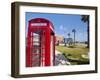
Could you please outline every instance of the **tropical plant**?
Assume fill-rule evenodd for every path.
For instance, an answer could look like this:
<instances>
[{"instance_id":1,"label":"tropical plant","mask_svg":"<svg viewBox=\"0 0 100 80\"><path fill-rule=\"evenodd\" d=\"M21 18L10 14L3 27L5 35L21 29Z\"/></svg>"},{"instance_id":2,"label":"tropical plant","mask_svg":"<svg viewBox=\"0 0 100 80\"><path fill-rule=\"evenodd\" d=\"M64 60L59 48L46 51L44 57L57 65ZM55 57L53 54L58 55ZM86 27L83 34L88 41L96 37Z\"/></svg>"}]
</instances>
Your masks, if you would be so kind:
<instances>
[{"instance_id":1,"label":"tropical plant","mask_svg":"<svg viewBox=\"0 0 100 80\"><path fill-rule=\"evenodd\" d=\"M74 28L72 31L74 34L74 46L75 44L75 36L76 30Z\"/></svg>"},{"instance_id":2,"label":"tropical plant","mask_svg":"<svg viewBox=\"0 0 100 80\"><path fill-rule=\"evenodd\" d=\"M70 33L68 33L68 37L70 38Z\"/></svg>"},{"instance_id":3,"label":"tropical plant","mask_svg":"<svg viewBox=\"0 0 100 80\"><path fill-rule=\"evenodd\" d=\"M72 34L68 33L67 36L68 34L67 42L70 47L70 40L69 42L70 36Z\"/></svg>"},{"instance_id":4,"label":"tropical plant","mask_svg":"<svg viewBox=\"0 0 100 80\"><path fill-rule=\"evenodd\" d=\"M88 34L87 39L87 48L89 48L89 15L83 15L82 14L81 19L85 24L87 21L87 36Z\"/></svg>"}]
</instances>

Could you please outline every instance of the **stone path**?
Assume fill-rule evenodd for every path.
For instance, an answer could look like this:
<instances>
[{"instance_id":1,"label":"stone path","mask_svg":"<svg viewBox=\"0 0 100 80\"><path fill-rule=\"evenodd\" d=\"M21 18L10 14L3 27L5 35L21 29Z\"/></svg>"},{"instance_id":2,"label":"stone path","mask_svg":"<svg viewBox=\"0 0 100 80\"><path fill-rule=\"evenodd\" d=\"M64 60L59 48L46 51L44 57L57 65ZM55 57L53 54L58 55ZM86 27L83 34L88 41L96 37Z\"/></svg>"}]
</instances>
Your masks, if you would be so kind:
<instances>
[{"instance_id":1,"label":"stone path","mask_svg":"<svg viewBox=\"0 0 100 80\"><path fill-rule=\"evenodd\" d=\"M62 53L56 50L55 53L55 65L70 65L70 62L66 59L64 55L62 55Z\"/></svg>"}]
</instances>

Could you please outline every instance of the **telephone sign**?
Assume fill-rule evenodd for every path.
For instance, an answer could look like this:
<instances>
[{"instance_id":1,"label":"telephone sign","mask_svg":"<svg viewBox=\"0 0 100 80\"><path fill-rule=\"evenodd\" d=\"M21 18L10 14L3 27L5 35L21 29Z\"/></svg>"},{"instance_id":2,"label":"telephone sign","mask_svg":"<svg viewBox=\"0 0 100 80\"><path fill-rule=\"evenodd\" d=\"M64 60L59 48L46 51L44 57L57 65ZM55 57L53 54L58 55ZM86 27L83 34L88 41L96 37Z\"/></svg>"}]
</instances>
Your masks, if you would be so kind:
<instances>
[{"instance_id":1,"label":"telephone sign","mask_svg":"<svg viewBox=\"0 0 100 80\"><path fill-rule=\"evenodd\" d=\"M31 26L47 26L47 23L31 23Z\"/></svg>"}]
</instances>

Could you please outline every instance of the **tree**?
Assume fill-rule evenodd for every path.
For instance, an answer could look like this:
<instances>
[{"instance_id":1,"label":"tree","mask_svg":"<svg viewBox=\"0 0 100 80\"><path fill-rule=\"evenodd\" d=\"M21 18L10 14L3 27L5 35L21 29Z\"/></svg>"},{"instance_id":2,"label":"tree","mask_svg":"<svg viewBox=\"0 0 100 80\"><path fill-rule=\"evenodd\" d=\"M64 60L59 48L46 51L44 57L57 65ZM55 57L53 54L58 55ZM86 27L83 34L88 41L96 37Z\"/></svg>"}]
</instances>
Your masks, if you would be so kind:
<instances>
[{"instance_id":1,"label":"tree","mask_svg":"<svg viewBox=\"0 0 100 80\"><path fill-rule=\"evenodd\" d=\"M83 15L82 14L81 19L85 24L87 21L87 36L88 34L87 39L87 48L91 47L89 45L89 15Z\"/></svg>"},{"instance_id":2,"label":"tree","mask_svg":"<svg viewBox=\"0 0 100 80\"><path fill-rule=\"evenodd\" d=\"M68 33L68 37L70 38L70 33Z\"/></svg>"},{"instance_id":3,"label":"tree","mask_svg":"<svg viewBox=\"0 0 100 80\"><path fill-rule=\"evenodd\" d=\"M70 40L69 42L70 37L70 33L67 34L68 36L67 42L70 47Z\"/></svg>"},{"instance_id":4,"label":"tree","mask_svg":"<svg viewBox=\"0 0 100 80\"><path fill-rule=\"evenodd\" d=\"M67 38L64 38L64 46L66 46L67 42Z\"/></svg>"},{"instance_id":5,"label":"tree","mask_svg":"<svg viewBox=\"0 0 100 80\"><path fill-rule=\"evenodd\" d=\"M74 46L75 44L75 36L76 30L74 28L72 31L74 34Z\"/></svg>"}]
</instances>

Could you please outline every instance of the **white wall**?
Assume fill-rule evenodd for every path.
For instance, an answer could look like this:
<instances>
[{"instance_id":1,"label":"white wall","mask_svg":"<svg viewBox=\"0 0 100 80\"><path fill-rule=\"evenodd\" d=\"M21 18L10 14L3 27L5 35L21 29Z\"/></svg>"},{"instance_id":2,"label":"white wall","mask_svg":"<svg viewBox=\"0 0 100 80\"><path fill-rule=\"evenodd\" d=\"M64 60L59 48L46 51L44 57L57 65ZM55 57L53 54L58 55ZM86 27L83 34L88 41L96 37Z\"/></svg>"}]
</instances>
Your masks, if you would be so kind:
<instances>
[{"instance_id":1,"label":"white wall","mask_svg":"<svg viewBox=\"0 0 100 80\"><path fill-rule=\"evenodd\" d=\"M11 2L16 1L14 0L1 0L0 5L0 80L16 80L16 79L11 77L10 75L11 73L10 74L11 63L10 58L11 60ZM33 80L31 79L38 80L81 80L79 79L84 80L100 80L100 61L99 63L100 59L100 53L99 55L100 49L98 53L98 59L99 57L98 61L99 73L95 74L85 74L71 75L59 76L43 77L27 78L17 79L20 80ZM48 3L65 4L70 4L85 5L94 6L98 6L99 10L98 12L99 12L98 14L100 14L100 6L99 7L100 3L100 0L15 0L18 1L28 1L33 2L31 1L35 2ZM98 25L98 32L100 36L100 31L99 33L100 27L100 23ZM100 44L100 37L98 37L98 44ZM99 15L98 18L98 22L100 22L100 17ZM100 47L100 45L97 46Z\"/></svg>"}]
</instances>

